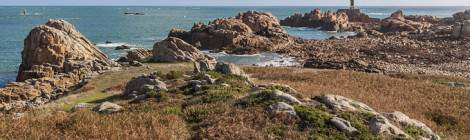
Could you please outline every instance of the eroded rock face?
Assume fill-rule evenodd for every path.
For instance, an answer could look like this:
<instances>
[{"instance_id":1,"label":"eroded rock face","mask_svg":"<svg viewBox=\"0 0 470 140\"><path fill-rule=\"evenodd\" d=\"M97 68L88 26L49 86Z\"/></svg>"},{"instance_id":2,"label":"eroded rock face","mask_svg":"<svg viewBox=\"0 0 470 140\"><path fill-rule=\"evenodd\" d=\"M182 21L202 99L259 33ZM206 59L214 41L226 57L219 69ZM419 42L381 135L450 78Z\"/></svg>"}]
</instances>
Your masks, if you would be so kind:
<instances>
[{"instance_id":1,"label":"eroded rock face","mask_svg":"<svg viewBox=\"0 0 470 140\"><path fill-rule=\"evenodd\" d=\"M50 20L44 25L37 26L33 29L25 40L24 49L22 53L22 62L19 69L17 80L18 82L9 83L6 87L0 89L0 111L20 111L41 105L57 98L61 95L70 91L74 87L83 83L102 72L119 65L110 60L85 37L71 24L63 20Z\"/></svg>"},{"instance_id":2,"label":"eroded rock face","mask_svg":"<svg viewBox=\"0 0 470 140\"><path fill-rule=\"evenodd\" d=\"M62 20L49 20L45 25L41 25L33 29L25 40L24 45L24 49L22 53L22 62L20 66L17 81L24 81L33 78L51 77L57 73L68 73L79 67L88 67L92 71L96 71L105 70L107 67L117 65L110 60L84 36L76 30L74 26L66 21Z\"/></svg>"},{"instance_id":3,"label":"eroded rock face","mask_svg":"<svg viewBox=\"0 0 470 140\"><path fill-rule=\"evenodd\" d=\"M215 68L216 63L218 63L214 60L216 59L201 59L203 60L198 60L194 62L193 63L194 67L194 71L192 72L197 73L202 73L207 71L214 70Z\"/></svg>"},{"instance_id":4,"label":"eroded rock face","mask_svg":"<svg viewBox=\"0 0 470 140\"><path fill-rule=\"evenodd\" d=\"M350 22L362 22L366 23L373 22L377 21L377 19L370 18L367 14L361 12L360 9L340 9L336 12L341 13L346 13Z\"/></svg>"},{"instance_id":5,"label":"eroded rock face","mask_svg":"<svg viewBox=\"0 0 470 140\"><path fill-rule=\"evenodd\" d=\"M243 76L245 75L244 71L234 64L230 63L220 62L218 62L215 67L215 70L223 74L231 74L236 75Z\"/></svg>"},{"instance_id":6,"label":"eroded rock face","mask_svg":"<svg viewBox=\"0 0 470 140\"><path fill-rule=\"evenodd\" d=\"M412 32L416 32L420 30L424 30L430 27L431 25L430 23L426 22L417 22L410 20L405 19L405 16L401 10L394 12L390 17L383 20L381 24L381 27L383 31L388 32L401 32L405 31Z\"/></svg>"},{"instance_id":7,"label":"eroded rock face","mask_svg":"<svg viewBox=\"0 0 470 140\"><path fill-rule=\"evenodd\" d=\"M160 62L184 62L195 61L201 59L206 59L207 56L205 55L200 51L196 48L182 40L178 38L173 37L169 37L169 38L155 44L153 50L153 61Z\"/></svg>"},{"instance_id":8,"label":"eroded rock face","mask_svg":"<svg viewBox=\"0 0 470 140\"><path fill-rule=\"evenodd\" d=\"M202 23L197 23L192 27L191 31L185 31L178 29L174 29L169 33L169 37L177 37L200 49L204 49L219 50L224 49L233 50L231 53L241 52L246 53L256 53L263 50L258 48L274 48L287 45L293 41L288 36L288 35L278 22L276 17L268 13L252 11L247 11L249 12L241 13L235 17L217 19L206 24Z\"/></svg>"},{"instance_id":9,"label":"eroded rock face","mask_svg":"<svg viewBox=\"0 0 470 140\"><path fill-rule=\"evenodd\" d=\"M128 51L126 56L119 59L119 61L126 62L138 61L139 62L145 62L152 58L152 50L145 49L141 48L138 49L136 49Z\"/></svg>"},{"instance_id":10,"label":"eroded rock face","mask_svg":"<svg viewBox=\"0 0 470 140\"><path fill-rule=\"evenodd\" d=\"M247 11L249 12L241 13L237 16L236 15L236 19L239 19L251 29L256 34L266 36L270 36L278 34L282 34L281 35L286 33L284 29L283 29L278 21L278 19L270 13L253 11Z\"/></svg>"},{"instance_id":11,"label":"eroded rock face","mask_svg":"<svg viewBox=\"0 0 470 140\"><path fill-rule=\"evenodd\" d=\"M281 25L285 26L300 27L307 27L316 28L321 27L321 30L332 31L344 31L349 29L349 19L347 14L343 12L341 12L333 13L329 11L325 13L322 13L319 9L315 9L309 13L303 14L305 15L298 14L285 18L287 19L281 20Z\"/></svg>"}]
</instances>

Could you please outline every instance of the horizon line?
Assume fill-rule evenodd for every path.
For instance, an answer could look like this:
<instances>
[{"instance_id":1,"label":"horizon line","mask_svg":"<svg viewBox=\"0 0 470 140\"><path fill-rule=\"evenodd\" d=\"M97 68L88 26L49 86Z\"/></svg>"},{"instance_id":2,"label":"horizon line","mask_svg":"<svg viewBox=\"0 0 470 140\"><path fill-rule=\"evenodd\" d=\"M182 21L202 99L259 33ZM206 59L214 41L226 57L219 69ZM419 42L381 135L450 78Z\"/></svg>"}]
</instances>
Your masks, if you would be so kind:
<instances>
[{"instance_id":1,"label":"horizon line","mask_svg":"<svg viewBox=\"0 0 470 140\"><path fill-rule=\"evenodd\" d=\"M21 6L36 7L43 6L47 7L58 6L71 6L69 7L75 6L79 7L90 6L90 7L99 6L105 7L118 6L127 7L125 6L134 7L313 7L317 6L324 7L348 7L350 6L340 5L0 5L1 6ZM441 6L433 5L363 5L355 7L470 7L470 5L445 5Z\"/></svg>"}]
</instances>

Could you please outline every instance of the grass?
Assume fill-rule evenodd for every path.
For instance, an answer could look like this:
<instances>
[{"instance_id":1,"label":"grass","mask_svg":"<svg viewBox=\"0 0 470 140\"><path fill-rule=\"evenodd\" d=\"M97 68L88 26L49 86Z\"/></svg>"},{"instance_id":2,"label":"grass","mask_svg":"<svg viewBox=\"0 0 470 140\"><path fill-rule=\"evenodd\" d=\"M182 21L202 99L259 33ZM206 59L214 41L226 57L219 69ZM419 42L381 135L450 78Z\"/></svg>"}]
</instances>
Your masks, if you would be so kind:
<instances>
[{"instance_id":1,"label":"grass","mask_svg":"<svg viewBox=\"0 0 470 140\"><path fill-rule=\"evenodd\" d=\"M140 76L138 75L146 74L157 71L161 73L167 73L171 72L170 77L179 77L183 72L181 71L188 71L192 69L191 64L187 63L178 63L174 64L164 63L148 63L149 68L143 67L132 67L125 70L114 72L108 72L101 75L95 78L89 82L80 89L71 93L75 95L73 95L62 98L48 105L44 108L53 108L66 111L71 109L75 105L79 103L92 102L112 96L121 93L126 83L133 77ZM81 89L90 89L85 91ZM81 94L75 94L79 92Z\"/></svg>"},{"instance_id":2,"label":"grass","mask_svg":"<svg viewBox=\"0 0 470 140\"><path fill-rule=\"evenodd\" d=\"M186 122L177 115L169 114L162 114L153 111L145 112L124 112L111 115L103 115L86 110L72 113L58 112L54 112L50 114L44 114L43 112L35 113L27 113L29 115L17 120L1 118L0 129L2 139L81 139L85 138L90 139L101 139L101 138L116 139L185 139L189 137L186 127ZM156 110L159 108L153 108Z\"/></svg>"},{"instance_id":3,"label":"grass","mask_svg":"<svg viewBox=\"0 0 470 140\"><path fill-rule=\"evenodd\" d=\"M80 89L75 94L64 97L42 108L34 110L19 119L14 119L7 117L0 117L0 139L380 139L380 137L371 134L366 123L373 115L365 113L345 112L335 115L349 121L357 129L359 133L349 134L342 132L330 124L329 120L333 115L328 114L326 109L320 106L315 108L298 105L293 106L299 117L294 117L285 113L276 114L268 113L267 109L270 104L277 102L271 95L273 90L289 91L286 87L276 86L269 87L258 94L251 94L251 84L246 82L246 78L233 75L225 75L212 71L207 73L217 79L215 84L203 86L199 92L189 94L185 92L189 87L182 86L188 78L182 75L191 71L191 64L181 64L157 63L149 64L150 68L133 68L119 72L107 73L96 78ZM470 99L469 92L458 88L451 88L434 81L452 81L468 83L468 80L448 77L402 75L382 75L361 73L345 71L319 71L308 69L284 68L264 68L246 67L245 71L252 76L257 84L279 83L291 86L303 97L309 97L325 94L336 94L344 96L366 103L376 110L384 112L401 111L410 116L424 122L445 139L468 139L469 112L468 108ZM133 76L159 71L164 78L168 86L169 91L152 93L151 98L135 103L119 98L125 83ZM66 112L73 104L82 102L97 103L104 101L112 101L124 107L124 111L112 114L101 114L86 110L75 112ZM411 136L416 137L423 134L422 130L410 126L404 130Z\"/></svg>"},{"instance_id":4,"label":"grass","mask_svg":"<svg viewBox=\"0 0 470 140\"><path fill-rule=\"evenodd\" d=\"M304 128L325 128L326 126L326 124L331 117L329 114L324 111L320 109L316 108L312 108L304 106L295 106L294 108L298 115L303 121L301 124L301 127Z\"/></svg>"},{"instance_id":5,"label":"grass","mask_svg":"<svg viewBox=\"0 0 470 140\"><path fill-rule=\"evenodd\" d=\"M255 83L264 83L262 84L275 83L286 84L292 87L305 97L309 97L327 94L332 94L341 95L362 102L379 111L384 112L400 111L408 115L413 118L423 122L429 126L441 136L446 139L470 139L470 127L467 126L470 124L470 91L458 88L452 88L434 81L470 83L470 80L461 78L440 76L418 75L409 75L403 74L387 75L371 74L348 71L324 70L289 68L268 68L246 67L245 70L254 79Z\"/></svg>"}]
</instances>

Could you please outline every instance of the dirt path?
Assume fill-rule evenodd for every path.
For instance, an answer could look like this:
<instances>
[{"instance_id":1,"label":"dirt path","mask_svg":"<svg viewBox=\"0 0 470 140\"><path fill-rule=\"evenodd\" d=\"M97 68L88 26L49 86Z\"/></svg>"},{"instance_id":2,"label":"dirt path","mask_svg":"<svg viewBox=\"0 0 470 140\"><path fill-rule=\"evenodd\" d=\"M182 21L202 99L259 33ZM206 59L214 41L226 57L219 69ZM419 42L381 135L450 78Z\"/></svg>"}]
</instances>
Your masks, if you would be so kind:
<instances>
[{"instance_id":1,"label":"dirt path","mask_svg":"<svg viewBox=\"0 0 470 140\"><path fill-rule=\"evenodd\" d=\"M79 103L97 103L109 100L113 100L115 96L120 94L125 87L126 83L132 78L143 74L147 74L153 72L160 71L165 73L171 71L187 71L192 70L192 65L188 63L149 63L142 67L134 67L124 68L119 71L113 71L102 74L91 80L85 85L81 88L70 93L70 95L64 97L42 106L42 108L46 108L56 110L69 110L75 105Z\"/></svg>"}]
</instances>

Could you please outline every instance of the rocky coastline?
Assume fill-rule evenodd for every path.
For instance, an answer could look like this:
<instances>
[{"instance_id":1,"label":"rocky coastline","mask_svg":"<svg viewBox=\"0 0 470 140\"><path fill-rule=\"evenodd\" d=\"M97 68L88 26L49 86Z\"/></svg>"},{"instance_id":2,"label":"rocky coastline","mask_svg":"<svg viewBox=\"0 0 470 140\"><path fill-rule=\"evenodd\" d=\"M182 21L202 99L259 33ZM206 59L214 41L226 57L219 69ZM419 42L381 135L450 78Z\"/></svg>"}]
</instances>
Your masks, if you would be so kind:
<instances>
[{"instance_id":1,"label":"rocky coastline","mask_svg":"<svg viewBox=\"0 0 470 140\"><path fill-rule=\"evenodd\" d=\"M292 56L304 62L304 66L312 68L343 69L362 71L371 71L363 68L374 67L373 72L388 73L408 73L457 76L470 77L470 72L463 70L467 67L468 55L467 25L465 21L465 12L455 14L455 18L440 18L423 15L404 15L401 10L395 12L388 18L381 20L374 19L363 16L356 17L364 14L354 9L350 14L344 14L344 9L335 13L329 12L323 13L317 9L303 15L297 14L277 22L274 16L265 16L262 23L270 22L267 24L255 26L262 29L271 29L275 28L277 32L265 34L253 33L251 27L239 20L240 16L224 19L218 19L206 25L200 23L196 24L191 31L173 30L168 35L180 38L201 49L215 49L237 54L250 54L267 51ZM285 33L279 25L290 25L296 27L335 27L336 32L345 29L357 32L356 36L344 38L335 38L328 40L309 40L293 37ZM354 61L361 61L364 66L348 67L356 64L348 64ZM337 66L326 67L323 62L337 63ZM259 12L247 12L252 14L267 15ZM348 15L356 16L349 22ZM208 43L207 38L217 38ZM308 62L317 62L320 64L313 64ZM310 61L314 59L322 61Z\"/></svg>"},{"instance_id":2,"label":"rocky coastline","mask_svg":"<svg viewBox=\"0 0 470 140\"><path fill-rule=\"evenodd\" d=\"M342 69L373 73L407 73L470 77L469 66L469 43L467 37L470 31L467 26L468 11L456 13L452 19L417 15L405 16L402 11L395 12L388 18L378 21L365 15L358 10L341 9L334 13L328 12L322 13L318 8L303 15L297 14L280 21L270 13L251 11L241 13L234 17L217 19L207 24L197 22L190 31L175 29L170 31L168 39L156 43L153 50L137 49L129 51L127 55L118 59L119 64L110 60L72 25L64 20L52 20L45 24L34 28L25 40L25 47L23 53L23 60L18 73L17 82L10 83L6 87L1 89L1 98L3 110L36 106L65 93L91 77L120 65L135 66L142 66L141 62L161 62L196 61L200 60L210 63L214 63L214 59L204 55L198 49L207 49L223 51L235 54L252 54L262 52L273 52L294 57L303 62L303 67L322 69ZM333 27L337 31L354 29L358 34L352 37L324 40L308 40L290 36L280 25L315 27ZM353 16L350 21L349 16Z\"/></svg>"},{"instance_id":3,"label":"rocky coastline","mask_svg":"<svg viewBox=\"0 0 470 140\"><path fill-rule=\"evenodd\" d=\"M108 59L106 55L97 48L72 25L68 22L63 20L49 20L45 25L41 25L33 28L24 43L25 45L22 54L22 62L20 66L17 78L17 82L13 82L6 85L6 87L0 89L0 110L5 111L20 111L38 106L53 100L78 87L89 79L98 74L107 71L118 68L119 64Z\"/></svg>"},{"instance_id":4,"label":"rocky coastline","mask_svg":"<svg viewBox=\"0 0 470 140\"><path fill-rule=\"evenodd\" d=\"M205 96L236 103L237 108L254 106L264 108L267 114L285 114L307 124L306 128L323 127L336 130L339 136L363 137L357 133L374 134L369 137L382 136L378 138L410 138L436 140L441 138L423 123L410 118L401 112L379 113L365 104L341 96L327 95L308 98L298 98L294 89L284 85L256 85L244 71L234 64L219 62L199 51L208 49L237 54L251 54L263 52L273 52L294 57L304 62L304 68L350 70L371 73L410 73L434 75L443 75L470 78L470 51L469 47L470 27L470 11L456 13L452 19L417 15L405 16L402 11L395 12L388 18L381 20L373 19L357 10L341 9L335 13L329 12L324 13L316 9L309 13L294 15L280 21L270 13L253 11L241 13L234 17L217 19L208 23L195 23L191 30L172 29L167 38L155 44L152 50L142 49L130 50L127 55L114 62L98 49L71 24L63 20L50 20L45 24L33 28L25 40L21 63L18 74L17 80L0 89L0 111L7 113L26 111L45 104L62 96L84 84L95 76L105 72L117 71L121 68L145 66L145 63L161 63L188 62L193 63L194 73L184 74L182 79L172 81L164 78L157 72L135 77L126 84L122 95L131 102L144 102L153 98L160 99L172 86L178 88L187 98L184 103L185 107L192 107L192 100L211 103ZM329 31L355 31L358 35L344 38L334 38L326 40L309 40L291 36L281 26L320 28ZM94 111L105 114L110 114L122 111L124 107L108 102L104 102L93 108ZM365 126L369 129L359 130L341 116L350 113L359 113L367 120L355 125ZM223 95L209 95L213 90L229 90L239 95ZM92 105L80 104L73 110L90 109ZM406 131L411 127L419 130L420 134L414 135ZM312 112L321 114L318 120L311 119ZM323 126L315 126L316 120L321 122ZM176 84L171 82L181 82Z\"/></svg>"}]
</instances>

